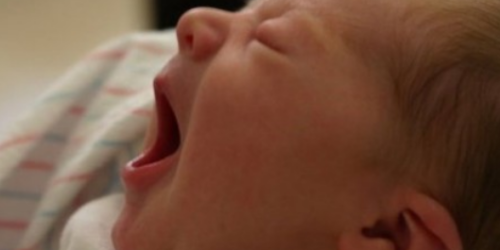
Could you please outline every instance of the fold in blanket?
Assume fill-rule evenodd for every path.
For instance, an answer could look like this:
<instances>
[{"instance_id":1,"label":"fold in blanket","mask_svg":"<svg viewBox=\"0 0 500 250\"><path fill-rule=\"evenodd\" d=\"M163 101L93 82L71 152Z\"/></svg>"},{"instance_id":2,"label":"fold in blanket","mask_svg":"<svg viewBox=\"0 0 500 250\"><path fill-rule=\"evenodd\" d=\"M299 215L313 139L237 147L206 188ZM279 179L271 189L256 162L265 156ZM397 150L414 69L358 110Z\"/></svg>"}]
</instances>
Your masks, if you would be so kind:
<instances>
[{"instance_id":1,"label":"fold in blanket","mask_svg":"<svg viewBox=\"0 0 500 250\"><path fill-rule=\"evenodd\" d=\"M16 123L9 132L0 138L0 250L42 250L57 249L61 230L68 218L79 207L89 201L108 194L120 192L119 169L140 151L141 143L153 106L152 82L155 75L177 50L174 32L168 32L131 35L105 45L90 54L66 74L36 102L35 106Z\"/></svg>"}]
</instances>

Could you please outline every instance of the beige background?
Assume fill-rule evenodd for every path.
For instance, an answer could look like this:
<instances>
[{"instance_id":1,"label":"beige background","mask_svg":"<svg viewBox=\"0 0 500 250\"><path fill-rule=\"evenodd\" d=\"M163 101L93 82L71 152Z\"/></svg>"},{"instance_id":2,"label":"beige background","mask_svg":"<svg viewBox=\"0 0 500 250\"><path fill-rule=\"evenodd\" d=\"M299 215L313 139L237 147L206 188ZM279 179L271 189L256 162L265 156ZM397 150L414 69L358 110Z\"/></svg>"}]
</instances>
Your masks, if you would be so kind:
<instances>
[{"instance_id":1,"label":"beige background","mask_svg":"<svg viewBox=\"0 0 500 250\"><path fill-rule=\"evenodd\" d=\"M100 0L96 1L72 0L0 0L0 131L22 111L29 107L31 101L41 92L58 76L85 54L98 45L112 38L135 31L148 29L150 24L148 0Z\"/></svg>"}]
</instances>

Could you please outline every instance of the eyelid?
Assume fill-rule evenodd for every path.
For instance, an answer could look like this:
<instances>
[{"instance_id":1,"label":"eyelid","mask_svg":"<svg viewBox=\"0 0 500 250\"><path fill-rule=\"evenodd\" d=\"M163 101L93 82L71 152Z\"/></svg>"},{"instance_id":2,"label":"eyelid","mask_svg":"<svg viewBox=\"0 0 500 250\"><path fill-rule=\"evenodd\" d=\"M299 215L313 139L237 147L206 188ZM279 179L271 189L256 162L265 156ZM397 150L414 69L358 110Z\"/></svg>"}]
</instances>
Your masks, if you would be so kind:
<instances>
[{"instance_id":1,"label":"eyelid","mask_svg":"<svg viewBox=\"0 0 500 250\"><path fill-rule=\"evenodd\" d=\"M254 35L257 40L270 48L278 52L285 52L284 47L281 43L283 40L283 38L275 36L280 33L279 32L278 27L277 28L273 20L267 20L260 24L259 24L255 30Z\"/></svg>"}]
</instances>

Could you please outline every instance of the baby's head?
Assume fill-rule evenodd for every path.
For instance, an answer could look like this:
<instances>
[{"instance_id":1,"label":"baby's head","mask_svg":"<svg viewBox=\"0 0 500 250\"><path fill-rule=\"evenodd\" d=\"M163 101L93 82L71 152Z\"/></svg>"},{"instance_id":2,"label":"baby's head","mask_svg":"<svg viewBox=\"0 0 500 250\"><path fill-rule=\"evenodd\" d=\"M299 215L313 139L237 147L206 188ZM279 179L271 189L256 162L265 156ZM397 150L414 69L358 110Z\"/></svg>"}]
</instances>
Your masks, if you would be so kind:
<instances>
[{"instance_id":1,"label":"baby's head","mask_svg":"<svg viewBox=\"0 0 500 250\"><path fill-rule=\"evenodd\" d=\"M151 149L124 170L124 179L127 186L127 203L114 231L115 246L120 250L141 249L254 249L423 250L498 249L500 234L500 169L496 167L500 157L494 150L500 148L499 76L500 60L500 3L465 0L436 1L400 0L359 1L337 0L254 0L248 7L234 14L212 9L197 9L186 14L178 24L179 52L158 76L155 82L158 122Z\"/></svg>"}]
</instances>

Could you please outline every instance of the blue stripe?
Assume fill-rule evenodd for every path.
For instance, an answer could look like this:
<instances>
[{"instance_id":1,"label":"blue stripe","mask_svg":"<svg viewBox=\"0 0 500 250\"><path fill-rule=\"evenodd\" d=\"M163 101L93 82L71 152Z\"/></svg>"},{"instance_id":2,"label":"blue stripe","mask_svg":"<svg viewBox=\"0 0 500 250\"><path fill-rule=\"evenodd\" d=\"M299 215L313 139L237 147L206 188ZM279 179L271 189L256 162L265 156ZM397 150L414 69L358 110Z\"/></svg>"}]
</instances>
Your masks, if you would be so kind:
<instances>
[{"instance_id":1,"label":"blue stripe","mask_svg":"<svg viewBox=\"0 0 500 250\"><path fill-rule=\"evenodd\" d=\"M116 188L121 186L121 180L118 171L120 168L118 159L116 159L110 164L109 169L109 174L108 183L105 189L104 194L110 194L115 192L120 189Z\"/></svg>"},{"instance_id":2,"label":"blue stripe","mask_svg":"<svg viewBox=\"0 0 500 250\"><path fill-rule=\"evenodd\" d=\"M134 159L137 155L136 151L133 144L131 142L126 149L127 149L128 158L130 159Z\"/></svg>"},{"instance_id":3,"label":"blue stripe","mask_svg":"<svg viewBox=\"0 0 500 250\"><path fill-rule=\"evenodd\" d=\"M59 215L61 213L58 211L43 211L39 213L38 212L38 216L43 217L55 217Z\"/></svg>"},{"instance_id":4,"label":"blue stripe","mask_svg":"<svg viewBox=\"0 0 500 250\"><path fill-rule=\"evenodd\" d=\"M43 245L43 249L46 250L54 250L56 246L53 245L58 243L58 241L53 239L55 239L55 227L52 227L49 231L47 237L45 237Z\"/></svg>"},{"instance_id":5,"label":"blue stripe","mask_svg":"<svg viewBox=\"0 0 500 250\"><path fill-rule=\"evenodd\" d=\"M76 96L81 93L78 92L77 90L76 92L72 92L57 94L50 96L42 100L42 102L50 102L59 100L64 99L68 99Z\"/></svg>"},{"instance_id":6,"label":"blue stripe","mask_svg":"<svg viewBox=\"0 0 500 250\"><path fill-rule=\"evenodd\" d=\"M96 112L88 114L87 114L84 119L83 121L88 122L94 122L102 118L102 117L106 114L102 112Z\"/></svg>"},{"instance_id":7,"label":"blue stripe","mask_svg":"<svg viewBox=\"0 0 500 250\"><path fill-rule=\"evenodd\" d=\"M67 140L66 136L62 135L52 134L49 133L44 136L44 139L47 140L54 142L65 143Z\"/></svg>"},{"instance_id":8,"label":"blue stripe","mask_svg":"<svg viewBox=\"0 0 500 250\"><path fill-rule=\"evenodd\" d=\"M14 199L22 199L26 200L37 201L41 199L42 195L37 193L25 193L16 191L2 190L0 192L0 196L1 196Z\"/></svg>"},{"instance_id":9,"label":"blue stripe","mask_svg":"<svg viewBox=\"0 0 500 250\"><path fill-rule=\"evenodd\" d=\"M148 76L157 72L157 70L153 69L152 68L150 65L138 65L130 67L129 68L130 72L132 72L138 75L147 76Z\"/></svg>"},{"instance_id":10,"label":"blue stripe","mask_svg":"<svg viewBox=\"0 0 500 250\"><path fill-rule=\"evenodd\" d=\"M84 88L75 90L69 92L65 92L52 95L42 99L41 102L46 102L59 101L57 100L72 98L77 97L94 92L104 84L105 77L102 77L92 82L89 86L85 86Z\"/></svg>"},{"instance_id":11,"label":"blue stripe","mask_svg":"<svg viewBox=\"0 0 500 250\"><path fill-rule=\"evenodd\" d=\"M117 141L109 140L102 140L98 142L97 141L96 146L100 147L115 148L120 148L129 150L130 146L130 142Z\"/></svg>"}]
</instances>

